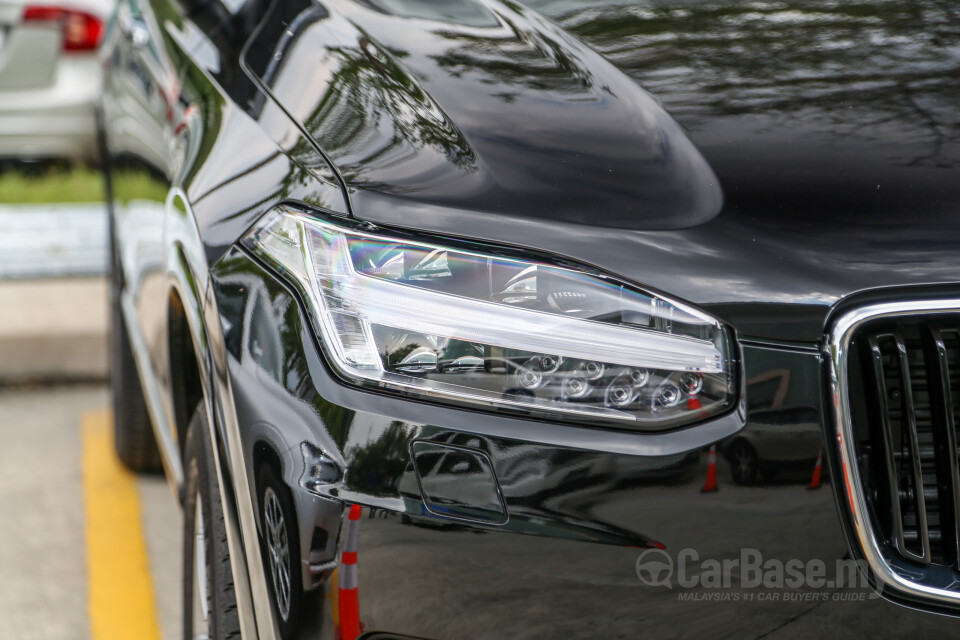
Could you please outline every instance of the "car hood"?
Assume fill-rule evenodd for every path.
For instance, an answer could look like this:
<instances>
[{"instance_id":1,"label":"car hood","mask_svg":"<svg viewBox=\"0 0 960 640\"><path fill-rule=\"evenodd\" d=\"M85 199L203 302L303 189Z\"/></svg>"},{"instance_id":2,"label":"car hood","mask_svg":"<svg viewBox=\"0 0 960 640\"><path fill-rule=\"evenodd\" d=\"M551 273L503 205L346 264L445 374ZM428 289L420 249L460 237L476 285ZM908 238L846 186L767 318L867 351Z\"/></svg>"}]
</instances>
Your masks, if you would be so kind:
<instances>
[{"instance_id":1,"label":"car hood","mask_svg":"<svg viewBox=\"0 0 960 640\"><path fill-rule=\"evenodd\" d=\"M704 307L734 325L743 336L810 343L820 340L828 310L844 297L869 288L956 282L960 268L960 22L955 9L930 0L905 7L891 0L862 1L850 6L826 0L741 3L732 1L600 4L578 0L530 0L529 6L474 0L434 3L409 0L338 3L287 30L290 41L279 62L254 71L324 151L347 185L354 215L370 221L529 246L573 257Z\"/></svg>"}]
</instances>

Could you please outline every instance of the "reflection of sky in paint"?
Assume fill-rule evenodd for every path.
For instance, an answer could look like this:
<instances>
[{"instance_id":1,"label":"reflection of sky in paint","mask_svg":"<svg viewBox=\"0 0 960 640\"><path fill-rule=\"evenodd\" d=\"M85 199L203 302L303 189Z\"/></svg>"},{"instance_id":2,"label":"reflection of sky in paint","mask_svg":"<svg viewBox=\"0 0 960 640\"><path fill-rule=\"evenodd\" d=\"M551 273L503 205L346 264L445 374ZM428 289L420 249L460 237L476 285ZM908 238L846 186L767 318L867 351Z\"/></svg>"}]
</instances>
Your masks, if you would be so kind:
<instances>
[{"instance_id":1,"label":"reflection of sky in paint","mask_svg":"<svg viewBox=\"0 0 960 640\"><path fill-rule=\"evenodd\" d=\"M470 27L490 27L498 24L494 15L481 3L474 0L445 0L441 3L434 0L366 0L366 4L385 13L399 16L459 25Z\"/></svg>"},{"instance_id":2,"label":"reflection of sky in paint","mask_svg":"<svg viewBox=\"0 0 960 640\"><path fill-rule=\"evenodd\" d=\"M926 152L912 155L908 160L956 167L960 154L944 145L960 140L960 115L956 109L960 66L960 6L928 0L906 3L893 0L838 2L827 0L790 0L774 2L587 2L583 0L528 0L526 4L557 19L563 27L581 37L655 93L685 125L696 130L700 117L772 110L792 118L820 120L837 133L876 137L907 132L927 143Z\"/></svg>"}]
</instances>

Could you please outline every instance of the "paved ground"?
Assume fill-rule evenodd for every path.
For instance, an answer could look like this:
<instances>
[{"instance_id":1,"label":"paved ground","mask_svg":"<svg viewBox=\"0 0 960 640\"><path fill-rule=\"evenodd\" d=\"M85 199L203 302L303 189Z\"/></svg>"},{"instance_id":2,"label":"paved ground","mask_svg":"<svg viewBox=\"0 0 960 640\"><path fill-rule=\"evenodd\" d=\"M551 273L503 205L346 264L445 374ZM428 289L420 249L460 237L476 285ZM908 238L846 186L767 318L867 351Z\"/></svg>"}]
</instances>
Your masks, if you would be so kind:
<instances>
[{"instance_id":1,"label":"paved ground","mask_svg":"<svg viewBox=\"0 0 960 640\"><path fill-rule=\"evenodd\" d=\"M39 200L75 197L86 199L102 197L100 175L94 171L77 169L73 172L25 175L10 171L0 176L0 190L10 202L26 200L25 204L0 204L0 365L0 382L31 380L104 380L107 371L106 338L108 312L106 274L108 270L109 252L106 211L102 202L66 203L33 202Z\"/></svg>"},{"instance_id":2,"label":"paved ground","mask_svg":"<svg viewBox=\"0 0 960 640\"><path fill-rule=\"evenodd\" d=\"M33 379L54 380L104 380L107 374L108 287L105 277L79 277L75 278L0 280L0 381Z\"/></svg>"},{"instance_id":3,"label":"paved ground","mask_svg":"<svg viewBox=\"0 0 960 640\"><path fill-rule=\"evenodd\" d=\"M172 494L161 477L134 477L120 468L109 445L110 421L108 392L101 386L69 386L0 390L0 432L3 436L0 462L0 637L24 640L80 640L91 637L91 624L98 620L102 630L95 637L177 638L180 583L180 517ZM118 627L123 611L146 612L148 632L126 632ZM128 544L118 545L109 535L120 530ZM127 565L137 552L144 560L130 570ZM122 495L126 492L126 500L108 500L91 496Z\"/></svg>"}]
</instances>

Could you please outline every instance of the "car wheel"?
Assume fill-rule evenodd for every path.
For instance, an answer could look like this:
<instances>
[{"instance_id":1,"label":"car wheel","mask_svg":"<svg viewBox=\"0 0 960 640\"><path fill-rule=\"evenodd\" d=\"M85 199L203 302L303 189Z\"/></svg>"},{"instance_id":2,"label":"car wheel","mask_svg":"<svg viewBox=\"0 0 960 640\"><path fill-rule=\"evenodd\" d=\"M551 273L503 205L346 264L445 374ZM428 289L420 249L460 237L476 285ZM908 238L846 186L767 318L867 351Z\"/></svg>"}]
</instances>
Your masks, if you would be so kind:
<instances>
[{"instance_id":1,"label":"car wheel","mask_svg":"<svg viewBox=\"0 0 960 640\"><path fill-rule=\"evenodd\" d=\"M270 574L268 582L282 637L286 639L295 637L303 594L298 529L294 506L288 490L275 470L269 465L263 465L258 475L260 518L266 569Z\"/></svg>"},{"instance_id":2,"label":"car wheel","mask_svg":"<svg viewBox=\"0 0 960 640\"><path fill-rule=\"evenodd\" d=\"M742 440L738 440L731 445L728 451L728 457L730 462L732 475L735 483L742 485L749 485L755 483L758 475L759 467L759 459L755 450L748 442Z\"/></svg>"},{"instance_id":3,"label":"car wheel","mask_svg":"<svg viewBox=\"0 0 960 640\"><path fill-rule=\"evenodd\" d=\"M188 428L185 452L185 472L183 570L183 609L184 639L189 640L227 640L241 637L223 513L207 423L201 406L195 412Z\"/></svg>"},{"instance_id":4,"label":"car wheel","mask_svg":"<svg viewBox=\"0 0 960 640\"><path fill-rule=\"evenodd\" d=\"M116 453L123 464L135 472L159 472L162 468L160 455L148 412L139 376L131 349L124 317L120 306L119 289L119 277L115 263L111 282L111 321L109 338L110 344L110 376L114 421L114 437Z\"/></svg>"}]
</instances>

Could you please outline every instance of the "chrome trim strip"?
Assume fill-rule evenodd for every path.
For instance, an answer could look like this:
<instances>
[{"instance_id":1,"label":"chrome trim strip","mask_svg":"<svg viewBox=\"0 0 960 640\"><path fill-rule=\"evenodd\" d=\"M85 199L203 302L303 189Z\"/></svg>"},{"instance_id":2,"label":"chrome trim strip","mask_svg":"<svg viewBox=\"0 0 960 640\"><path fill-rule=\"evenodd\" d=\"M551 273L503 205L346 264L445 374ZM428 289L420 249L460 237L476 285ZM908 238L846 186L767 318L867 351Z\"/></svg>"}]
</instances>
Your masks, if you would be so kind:
<instances>
[{"instance_id":1,"label":"chrome trim strip","mask_svg":"<svg viewBox=\"0 0 960 640\"><path fill-rule=\"evenodd\" d=\"M861 549L873 572L886 585L908 595L953 604L960 602L960 593L928 586L911 581L896 573L883 556L878 540L869 519L868 508L856 459L855 443L852 431L851 406L847 368L851 337L856 330L869 321L881 318L894 318L902 316L918 316L960 312L960 299L948 299L882 303L863 306L844 313L835 319L828 333L824 348L824 355L828 363L829 374L828 383L833 401L837 441L846 488L846 496Z\"/></svg>"}]
</instances>

